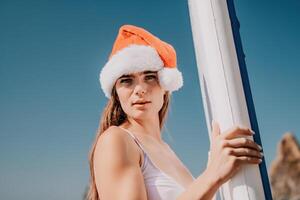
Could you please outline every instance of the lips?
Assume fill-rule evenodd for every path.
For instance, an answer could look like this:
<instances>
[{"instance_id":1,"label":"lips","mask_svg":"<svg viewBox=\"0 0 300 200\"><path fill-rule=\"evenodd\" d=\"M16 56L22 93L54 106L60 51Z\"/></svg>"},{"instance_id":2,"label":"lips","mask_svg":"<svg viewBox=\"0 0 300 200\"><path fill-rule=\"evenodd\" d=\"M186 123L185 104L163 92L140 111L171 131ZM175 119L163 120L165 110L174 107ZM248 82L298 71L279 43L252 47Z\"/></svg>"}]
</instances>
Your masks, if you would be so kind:
<instances>
[{"instance_id":1,"label":"lips","mask_svg":"<svg viewBox=\"0 0 300 200\"><path fill-rule=\"evenodd\" d=\"M148 103L150 103L150 101L138 101L132 104L133 105L142 105Z\"/></svg>"}]
</instances>

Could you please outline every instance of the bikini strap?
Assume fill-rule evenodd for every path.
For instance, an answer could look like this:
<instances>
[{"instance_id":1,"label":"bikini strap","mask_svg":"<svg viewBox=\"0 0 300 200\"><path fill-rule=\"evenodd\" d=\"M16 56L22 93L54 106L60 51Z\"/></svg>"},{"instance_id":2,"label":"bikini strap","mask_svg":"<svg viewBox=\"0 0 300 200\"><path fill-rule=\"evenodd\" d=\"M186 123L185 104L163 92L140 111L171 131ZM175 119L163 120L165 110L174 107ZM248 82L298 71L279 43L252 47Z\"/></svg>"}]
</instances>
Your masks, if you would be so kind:
<instances>
[{"instance_id":1,"label":"bikini strap","mask_svg":"<svg viewBox=\"0 0 300 200\"><path fill-rule=\"evenodd\" d=\"M120 127L118 127L122 129L130 135L141 149L142 149L143 152L145 152L144 148L143 148L141 143L139 141L134 135L135 134L133 134L128 130L124 128Z\"/></svg>"}]
</instances>

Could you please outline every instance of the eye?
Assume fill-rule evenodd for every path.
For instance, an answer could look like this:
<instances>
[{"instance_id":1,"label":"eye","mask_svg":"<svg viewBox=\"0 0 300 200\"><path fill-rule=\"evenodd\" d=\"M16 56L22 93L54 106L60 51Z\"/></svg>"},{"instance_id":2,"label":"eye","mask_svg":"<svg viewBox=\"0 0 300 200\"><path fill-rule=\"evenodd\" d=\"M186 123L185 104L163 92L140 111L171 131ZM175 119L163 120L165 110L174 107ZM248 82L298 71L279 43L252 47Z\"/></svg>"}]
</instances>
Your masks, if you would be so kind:
<instances>
[{"instance_id":1,"label":"eye","mask_svg":"<svg viewBox=\"0 0 300 200\"><path fill-rule=\"evenodd\" d=\"M152 80L153 79L157 79L157 76L153 75L148 75L150 76L146 76L147 81L148 79Z\"/></svg>"},{"instance_id":2,"label":"eye","mask_svg":"<svg viewBox=\"0 0 300 200\"><path fill-rule=\"evenodd\" d=\"M132 80L128 78L126 79L122 79L121 78L120 83L128 83L132 81Z\"/></svg>"}]
</instances>

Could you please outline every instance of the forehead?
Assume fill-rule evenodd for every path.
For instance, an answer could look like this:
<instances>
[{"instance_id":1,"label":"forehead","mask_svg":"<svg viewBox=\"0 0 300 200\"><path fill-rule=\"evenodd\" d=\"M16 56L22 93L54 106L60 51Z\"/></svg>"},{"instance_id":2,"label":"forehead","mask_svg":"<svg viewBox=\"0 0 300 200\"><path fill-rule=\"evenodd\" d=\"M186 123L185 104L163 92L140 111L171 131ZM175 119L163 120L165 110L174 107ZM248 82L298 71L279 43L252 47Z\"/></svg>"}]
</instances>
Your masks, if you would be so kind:
<instances>
[{"instance_id":1,"label":"forehead","mask_svg":"<svg viewBox=\"0 0 300 200\"><path fill-rule=\"evenodd\" d=\"M143 75L152 74L157 74L157 71L152 71L148 70L148 71L139 72L127 74L125 74L119 77L120 78L128 77L132 77L141 75L145 74Z\"/></svg>"}]
</instances>

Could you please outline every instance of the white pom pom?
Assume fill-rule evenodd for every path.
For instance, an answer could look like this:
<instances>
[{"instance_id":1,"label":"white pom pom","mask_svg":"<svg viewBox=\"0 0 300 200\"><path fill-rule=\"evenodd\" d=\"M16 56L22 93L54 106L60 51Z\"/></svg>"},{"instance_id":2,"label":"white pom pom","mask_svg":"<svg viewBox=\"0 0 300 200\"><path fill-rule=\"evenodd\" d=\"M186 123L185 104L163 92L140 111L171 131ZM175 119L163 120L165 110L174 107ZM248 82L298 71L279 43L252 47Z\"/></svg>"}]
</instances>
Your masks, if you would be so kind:
<instances>
[{"instance_id":1,"label":"white pom pom","mask_svg":"<svg viewBox=\"0 0 300 200\"><path fill-rule=\"evenodd\" d=\"M179 89L183 86L183 79L182 74L177 68L173 68L163 67L164 68L159 71L158 70L158 74L161 87L166 90L171 92L175 91Z\"/></svg>"}]
</instances>

